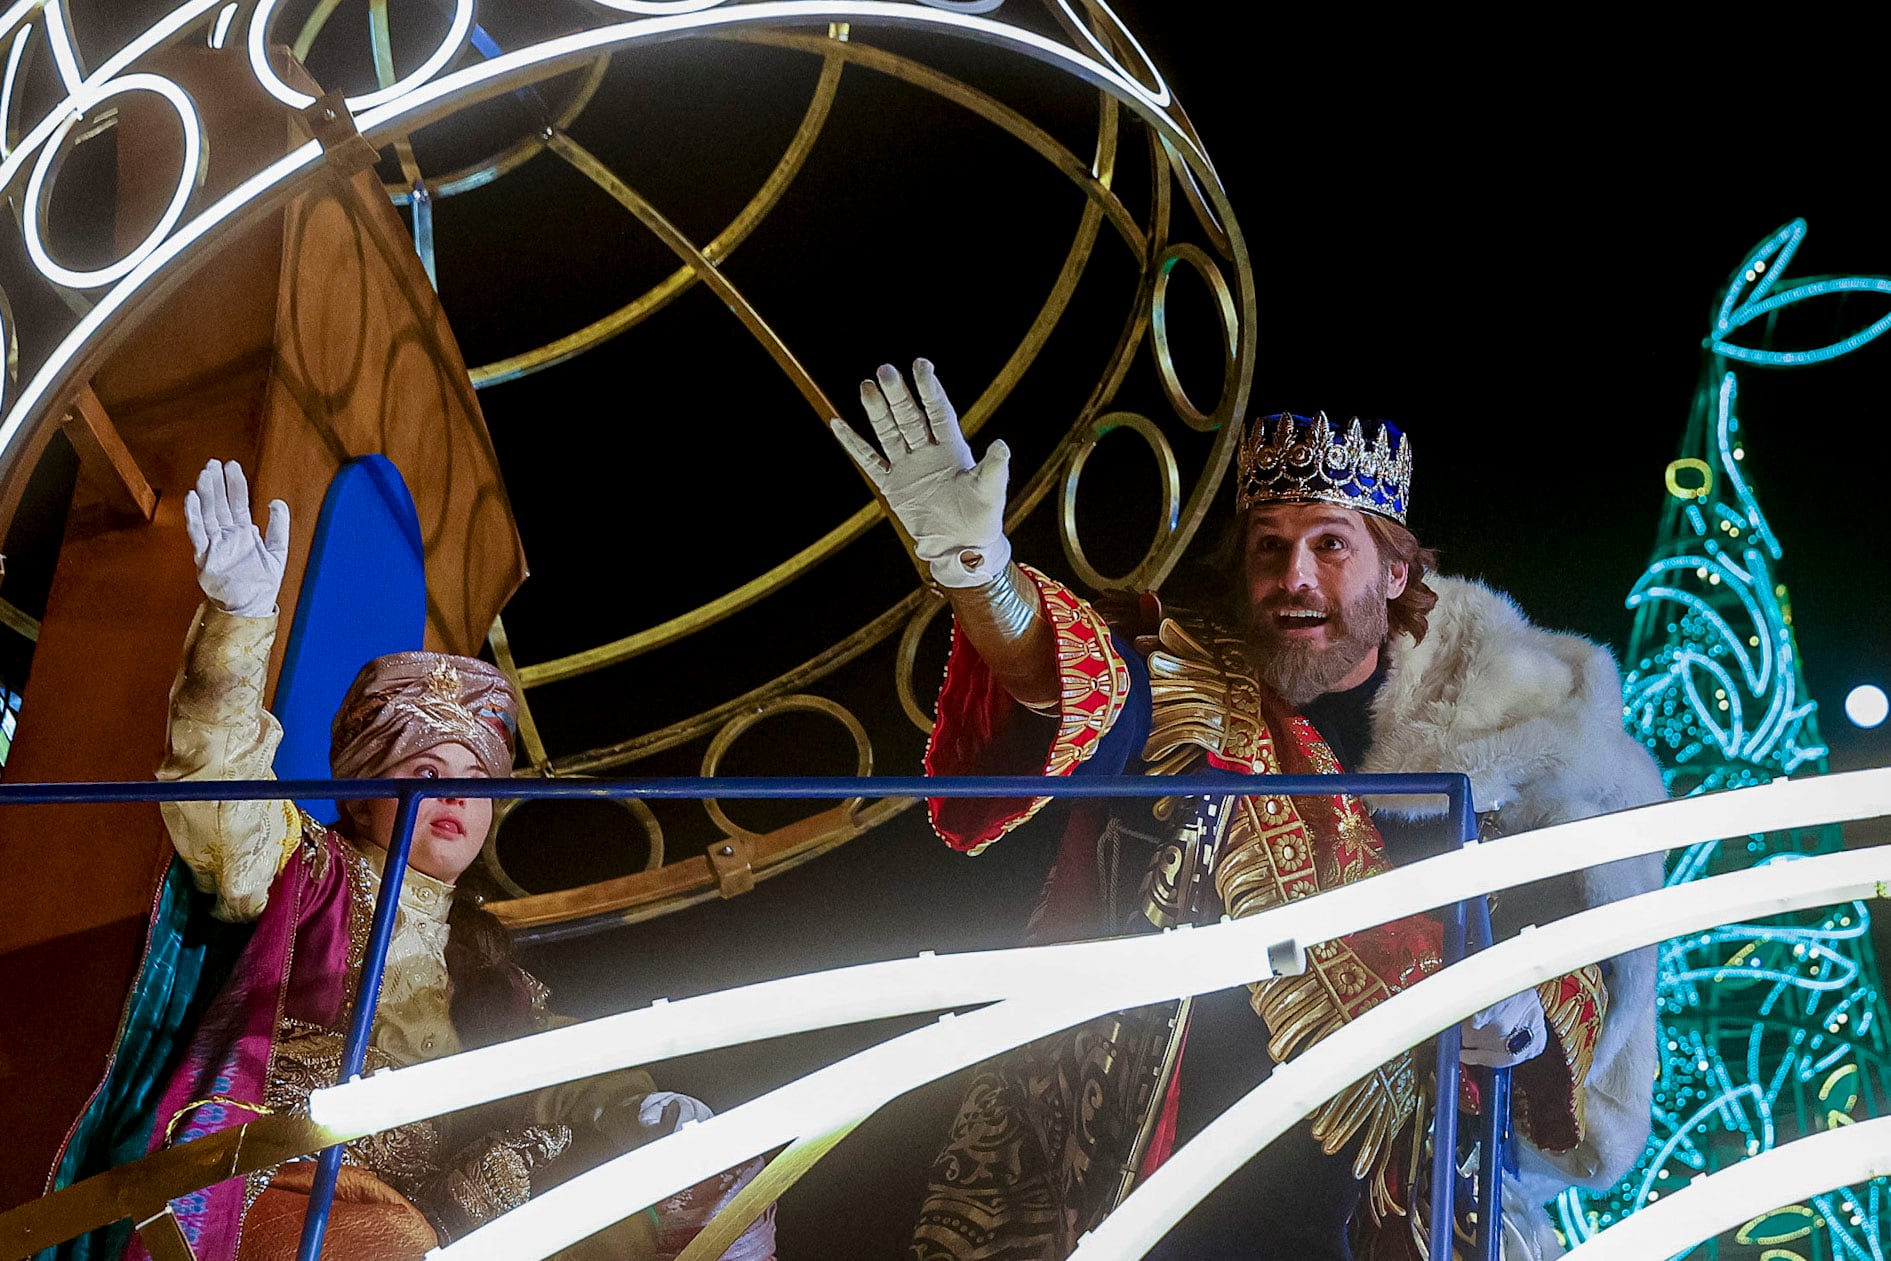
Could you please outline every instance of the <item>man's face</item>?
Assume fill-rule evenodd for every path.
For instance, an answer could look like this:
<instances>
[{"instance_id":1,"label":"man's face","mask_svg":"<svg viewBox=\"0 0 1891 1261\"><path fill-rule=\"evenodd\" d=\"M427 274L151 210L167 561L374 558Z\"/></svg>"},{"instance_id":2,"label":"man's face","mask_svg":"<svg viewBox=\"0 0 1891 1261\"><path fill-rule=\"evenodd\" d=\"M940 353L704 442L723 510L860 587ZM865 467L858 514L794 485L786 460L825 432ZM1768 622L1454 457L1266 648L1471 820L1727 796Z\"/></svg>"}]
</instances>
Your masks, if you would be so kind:
<instances>
[{"instance_id":1,"label":"man's face","mask_svg":"<svg viewBox=\"0 0 1891 1261\"><path fill-rule=\"evenodd\" d=\"M1354 510L1318 502L1265 505L1251 510L1246 520L1243 561L1248 600L1250 649L1262 682L1291 704L1302 705L1321 694L1356 686L1372 676L1387 629L1387 603L1404 592L1410 566L1384 563L1362 515Z\"/></svg>"},{"instance_id":2,"label":"man's face","mask_svg":"<svg viewBox=\"0 0 1891 1261\"><path fill-rule=\"evenodd\" d=\"M447 882L454 882L479 855L491 825L492 801L488 798L426 798L419 803L409 864L421 872ZM410 756L386 770L386 778L487 778L487 773L474 754L462 745L449 742ZM348 803L349 812L355 821L358 839L387 849L392 837L397 803L390 798Z\"/></svg>"}]
</instances>

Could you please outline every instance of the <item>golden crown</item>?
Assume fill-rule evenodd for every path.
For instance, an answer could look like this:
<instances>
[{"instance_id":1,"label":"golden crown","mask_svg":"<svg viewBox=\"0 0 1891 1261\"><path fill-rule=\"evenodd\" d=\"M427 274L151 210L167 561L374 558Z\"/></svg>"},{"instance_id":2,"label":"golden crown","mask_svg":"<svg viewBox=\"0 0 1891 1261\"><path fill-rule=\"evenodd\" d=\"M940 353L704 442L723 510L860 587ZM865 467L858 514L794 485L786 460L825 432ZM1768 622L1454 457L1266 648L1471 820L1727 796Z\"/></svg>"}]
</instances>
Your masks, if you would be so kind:
<instances>
[{"instance_id":1,"label":"golden crown","mask_svg":"<svg viewBox=\"0 0 1891 1261\"><path fill-rule=\"evenodd\" d=\"M1354 418L1344 432L1322 412L1311 418L1283 412L1253 420L1238 454L1237 509L1243 511L1260 503L1325 501L1405 523L1412 472L1411 452L1405 435L1391 422L1380 422L1376 437L1368 443L1361 420Z\"/></svg>"}]
</instances>

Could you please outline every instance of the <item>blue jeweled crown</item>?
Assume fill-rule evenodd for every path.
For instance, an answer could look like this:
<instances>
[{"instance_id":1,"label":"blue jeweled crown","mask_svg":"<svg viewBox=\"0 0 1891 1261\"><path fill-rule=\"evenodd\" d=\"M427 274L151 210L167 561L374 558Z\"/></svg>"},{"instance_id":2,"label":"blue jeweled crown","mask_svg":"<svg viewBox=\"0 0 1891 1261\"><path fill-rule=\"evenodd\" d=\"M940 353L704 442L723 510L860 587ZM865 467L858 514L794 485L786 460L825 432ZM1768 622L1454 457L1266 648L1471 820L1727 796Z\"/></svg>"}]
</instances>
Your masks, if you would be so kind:
<instances>
[{"instance_id":1,"label":"blue jeweled crown","mask_svg":"<svg viewBox=\"0 0 1891 1261\"><path fill-rule=\"evenodd\" d=\"M1322 413L1313 418L1283 412L1254 419L1240 447L1238 458L1237 511L1263 503L1323 501L1383 516L1401 524L1405 523L1412 471L1411 450L1403 432L1390 422L1381 422L1375 439L1368 444L1358 418L1344 431Z\"/></svg>"}]
</instances>

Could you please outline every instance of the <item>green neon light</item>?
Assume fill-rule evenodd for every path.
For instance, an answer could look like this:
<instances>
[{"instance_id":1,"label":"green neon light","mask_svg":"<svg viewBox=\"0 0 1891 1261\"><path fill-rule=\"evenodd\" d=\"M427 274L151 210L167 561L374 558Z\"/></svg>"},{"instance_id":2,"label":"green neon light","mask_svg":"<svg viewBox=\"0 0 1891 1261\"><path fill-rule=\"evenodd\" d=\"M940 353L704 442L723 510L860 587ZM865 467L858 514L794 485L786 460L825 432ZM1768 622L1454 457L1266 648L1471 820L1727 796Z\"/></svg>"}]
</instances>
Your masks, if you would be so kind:
<instances>
[{"instance_id":1,"label":"green neon light","mask_svg":"<svg viewBox=\"0 0 1891 1261\"><path fill-rule=\"evenodd\" d=\"M1673 792L1683 795L1756 785L1797 771L1825 769L1815 703L1805 695L1786 590L1773 571L1784 552L1747 478L1734 364L1794 368L1852 353L1891 328L1891 315L1827 345L1797 352L1734 343L1732 334L1796 303L1841 293L1891 294L1891 278L1845 277L1789 282L1780 279L1806 233L1804 220L1793 220L1751 249L1722 295L1678 465L1703 466L1711 475L1699 494L1664 493L1664 517L1654 556L1625 601L1636 617L1624 681L1624 725L1657 755ZM1662 1063L1654 1095L1653 1139L1628 1176L1608 1192L1567 1191L1551 1208L1567 1240L1576 1244L1693 1178L1812 1131L1891 1111L1891 1047L1884 1038L1885 1006L1863 904L1852 903L1788 922L1736 924L1664 943L1659 949L1658 1026ZM1881 1179L1764 1213L1756 1205L1754 1227L1701 1245L1687 1256L1718 1261L1885 1261L1891 1182ZM1834 850L1842 843L1835 828L1806 833L1756 836L1695 846L1672 858L1667 883ZM1785 1244L1759 1219L1791 1214L1798 1234Z\"/></svg>"}]
</instances>

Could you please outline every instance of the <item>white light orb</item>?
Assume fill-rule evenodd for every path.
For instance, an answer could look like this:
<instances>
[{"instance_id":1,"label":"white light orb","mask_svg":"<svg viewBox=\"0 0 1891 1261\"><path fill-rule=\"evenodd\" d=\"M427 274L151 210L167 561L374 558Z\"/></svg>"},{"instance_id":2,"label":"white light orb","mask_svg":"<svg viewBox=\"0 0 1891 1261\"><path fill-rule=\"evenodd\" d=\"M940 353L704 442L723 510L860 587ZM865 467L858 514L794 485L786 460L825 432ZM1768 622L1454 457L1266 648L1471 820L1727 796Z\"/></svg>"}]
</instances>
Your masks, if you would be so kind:
<instances>
[{"instance_id":1,"label":"white light orb","mask_svg":"<svg viewBox=\"0 0 1891 1261\"><path fill-rule=\"evenodd\" d=\"M1852 689L1845 699L1844 708L1846 715L1855 726L1862 728L1873 728L1883 723L1891 711L1891 701L1883 689L1874 685L1861 685Z\"/></svg>"}]
</instances>

